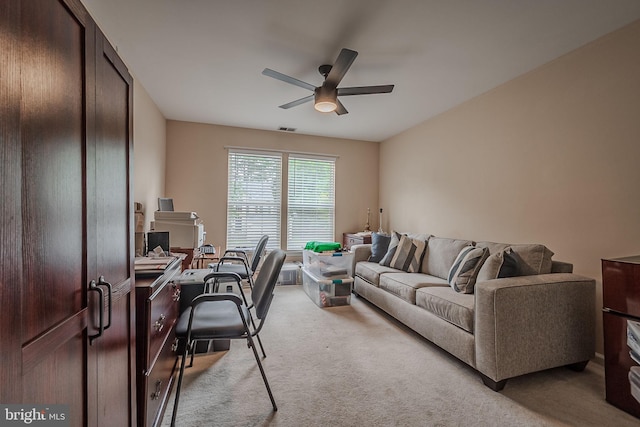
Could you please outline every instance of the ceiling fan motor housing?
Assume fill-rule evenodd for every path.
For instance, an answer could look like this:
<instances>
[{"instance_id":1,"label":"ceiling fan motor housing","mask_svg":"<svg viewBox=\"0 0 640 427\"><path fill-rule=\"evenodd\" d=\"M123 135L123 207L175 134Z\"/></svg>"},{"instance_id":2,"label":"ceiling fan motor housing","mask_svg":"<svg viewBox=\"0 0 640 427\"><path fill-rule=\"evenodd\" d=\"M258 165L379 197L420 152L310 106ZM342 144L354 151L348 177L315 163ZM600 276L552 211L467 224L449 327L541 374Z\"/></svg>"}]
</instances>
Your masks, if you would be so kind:
<instances>
[{"instance_id":1,"label":"ceiling fan motor housing","mask_svg":"<svg viewBox=\"0 0 640 427\"><path fill-rule=\"evenodd\" d=\"M335 88L321 86L314 89L315 98L315 109L322 112L330 112L334 111L337 107L337 89Z\"/></svg>"}]
</instances>

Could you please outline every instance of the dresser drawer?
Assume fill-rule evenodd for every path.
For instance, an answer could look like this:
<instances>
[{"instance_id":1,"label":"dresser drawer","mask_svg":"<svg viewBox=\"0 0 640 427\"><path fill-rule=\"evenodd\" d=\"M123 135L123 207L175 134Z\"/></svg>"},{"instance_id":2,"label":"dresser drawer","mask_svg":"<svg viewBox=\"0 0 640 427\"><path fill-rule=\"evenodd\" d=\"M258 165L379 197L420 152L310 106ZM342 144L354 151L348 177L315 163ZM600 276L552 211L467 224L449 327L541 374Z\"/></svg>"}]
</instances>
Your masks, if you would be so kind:
<instances>
[{"instance_id":1,"label":"dresser drawer","mask_svg":"<svg viewBox=\"0 0 640 427\"><path fill-rule=\"evenodd\" d=\"M147 376L145 395L145 407L147 426L159 426L163 410L158 410L165 405L170 391L170 387L174 379L173 373L177 366L178 359L176 350L177 346L174 331L172 330L154 365L152 369Z\"/></svg>"},{"instance_id":2,"label":"dresser drawer","mask_svg":"<svg viewBox=\"0 0 640 427\"><path fill-rule=\"evenodd\" d=\"M149 342L147 356L145 362L145 372L152 369L155 360L159 353L162 346L167 338L167 334L172 330L178 316L179 306L180 288L175 283L168 283L155 293L147 300L149 317L145 320L148 322L147 330L149 331L148 338Z\"/></svg>"}]
</instances>

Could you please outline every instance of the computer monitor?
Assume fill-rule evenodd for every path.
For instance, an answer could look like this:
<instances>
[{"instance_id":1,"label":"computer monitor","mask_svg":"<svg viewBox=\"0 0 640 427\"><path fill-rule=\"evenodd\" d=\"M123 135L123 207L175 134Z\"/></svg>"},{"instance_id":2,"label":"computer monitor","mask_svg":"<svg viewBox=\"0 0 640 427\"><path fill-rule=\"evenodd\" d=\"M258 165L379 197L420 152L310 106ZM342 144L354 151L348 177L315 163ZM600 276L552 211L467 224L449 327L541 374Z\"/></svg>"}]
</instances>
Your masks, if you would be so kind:
<instances>
[{"instance_id":1,"label":"computer monitor","mask_svg":"<svg viewBox=\"0 0 640 427\"><path fill-rule=\"evenodd\" d=\"M174 211L173 200L172 198L158 198L158 210L161 211Z\"/></svg>"},{"instance_id":2,"label":"computer monitor","mask_svg":"<svg viewBox=\"0 0 640 427\"><path fill-rule=\"evenodd\" d=\"M168 254L170 250L170 240L169 232L163 231L151 231L147 233L147 252L153 252L156 247L160 246L165 253Z\"/></svg>"}]
</instances>

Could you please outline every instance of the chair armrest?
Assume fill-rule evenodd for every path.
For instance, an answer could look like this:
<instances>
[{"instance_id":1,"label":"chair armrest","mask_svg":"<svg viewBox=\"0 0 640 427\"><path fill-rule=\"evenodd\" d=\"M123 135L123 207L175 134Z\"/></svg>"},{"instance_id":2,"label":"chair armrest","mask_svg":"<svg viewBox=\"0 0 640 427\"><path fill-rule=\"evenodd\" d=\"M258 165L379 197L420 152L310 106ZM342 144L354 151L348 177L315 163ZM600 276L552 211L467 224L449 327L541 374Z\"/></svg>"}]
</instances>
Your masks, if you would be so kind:
<instances>
[{"instance_id":1,"label":"chair armrest","mask_svg":"<svg viewBox=\"0 0 640 427\"><path fill-rule=\"evenodd\" d=\"M205 283L210 280L216 278L231 278L235 280L239 284L241 284L242 280L242 279L237 273L231 272L211 272L206 275L203 279Z\"/></svg>"},{"instance_id":2,"label":"chair armrest","mask_svg":"<svg viewBox=\"0 0 640 427\"><path fill-rule=\"evenodd\" d=\"M224 261L231 261L232 265L234 261L238 262L241 262L245 269L248 276L250 272L250 269L249 264L247 260L241 257L227 256L223 256L223 257L219 259L217 263L215 268L218 269L223 263L224 265Z\"/></svg>"},{"instance_id":3,"label":"chair armrest","mask_svg":"<svg viewBox=\"0 0 640 427\"><path fill-rule=\"evenodd\" d=\"M235 280L237 284L239 289L241 289L241 285L242 279L237 273L231 272L211 272L206 275L203 280L205 284L205 292L207 288L206 285L209 280L220 278L230 278ZM241 290L241 295L245 305L248 305L246 297Z\"/></svg>"},{"instance_id":4,"label":"chair armrest","mask_svg":"<svg viewBox=\"0 0 640 427\"><path fill-rule=\"evenodd\" d=\"M191 303L192 311L196 306L205 302L216 301L230 301L234 302L237 306L241 306L244 304L241 298L237 294L233 293L216 293L212 294L201 294L194 298Z\"/></svg>"},{"instance_id":5,"label":"chair armrest","mask_svg":"<svg viewBox=\"0 0 640 427\"><path fill-rule=\"evenodd\" d=\"M540 370L589 360L595 353L595 280L570 273L553 273L491 280L475 283L475 325L476 369L496 381Z\"/></svg>"}]
</instances>

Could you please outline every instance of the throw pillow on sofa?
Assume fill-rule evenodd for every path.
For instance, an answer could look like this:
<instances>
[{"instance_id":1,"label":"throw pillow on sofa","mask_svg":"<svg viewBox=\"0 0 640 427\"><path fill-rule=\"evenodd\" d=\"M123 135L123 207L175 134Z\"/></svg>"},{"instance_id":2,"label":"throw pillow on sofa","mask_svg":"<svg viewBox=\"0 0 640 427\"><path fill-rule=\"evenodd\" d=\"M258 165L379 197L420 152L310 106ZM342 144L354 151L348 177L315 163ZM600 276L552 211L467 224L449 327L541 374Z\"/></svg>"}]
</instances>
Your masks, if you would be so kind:
<instances>
[{"instance_id":1,"label":"throw pillow on sofa","mask_svg":"<svg viewBox=\"0 0 640 427\"><path fill-rule=\"evenodd\" d=\"M426 241L419 239L413 239L406 235L402 235L397 246L393 257L390 263L390 267L412 273L419 271L426 246Z\"/></svg>"},{"instance_id":2,"label":"throw pillow on sofa","mask_svg":"<svg viewBox=\"0 0 640 427\"><path fill-rule=\"evenodd\" d=\"M505 244L489 242L478 242L475 246L482 247L486 247L490 250L491 254L510 248L513 256L517 259L519 268L518 276L522 276L543 274L547 274L551 272L552 264L552 256L555 254L545 246L541 244Z\"/></svg>"},{"instance_id":3,"label":"throw pillow on sofa","mask_svg":"<svg viewBox=\"0 0 640 427\"><path fill-rule=\"evenodd\" d=\"M372 238L371 255L367 261L379 263L386 254L392 237L385 233L380 233L374 232L372 234Z\"/></svg>"},{"instance_id":4,"label":"throw pillow on sofa","mask_svg":"<svg viewBox=\"0 0 640 427\"><path fill-rule=\"evenodd\" d=\"M396 231L392 231L387 251L383 258L379 262L379 264L385 266L390 267L392 259L395 253L398 244L402 235Z\"/></svg>"},{"instance_id":5,"label":"throw pillow on sofa","mask_svg":"<svg viewBox=\"0 0 640 427\"><path fill-rule=\"evenodd\" d=\"M427 246L421 268L421 272L447 280L449 272L456 258L464 247L471 246L472 242L467 240L463 240L447 238L437 237L432 236L427 242Z\"/></svg>"},{"instance_id":6,"label":"throw pillow on sofa","mask_svg":"<svg viewBox=\"0 0 640 427\"><path fill-rule=\"evenodd\" d=\"M490 280L500 278L513 277L518 275L518 265L516 257L512 253L511 249L510 248L497 252L489 256L483 264L478 273L477 280L478 282L486 280Z\"/></svg>"},{"instance_id":7,"label":"throw pillow on sofa","mask_svg":"<svg viewBox=\"0 0 640 427\"><path fill-rule=\"evenodd\" d=\"M448 281L452 288L457 292L469 294L473 293L476 280L479 271L482 265L489 256L489 250L486 248L481 248L470 246L462 249L456 258L449 272Z\"/></svg>"}]
</instances>

